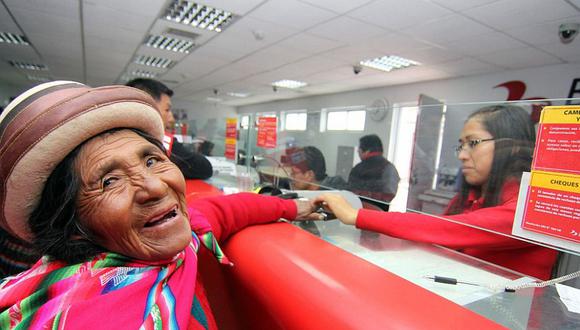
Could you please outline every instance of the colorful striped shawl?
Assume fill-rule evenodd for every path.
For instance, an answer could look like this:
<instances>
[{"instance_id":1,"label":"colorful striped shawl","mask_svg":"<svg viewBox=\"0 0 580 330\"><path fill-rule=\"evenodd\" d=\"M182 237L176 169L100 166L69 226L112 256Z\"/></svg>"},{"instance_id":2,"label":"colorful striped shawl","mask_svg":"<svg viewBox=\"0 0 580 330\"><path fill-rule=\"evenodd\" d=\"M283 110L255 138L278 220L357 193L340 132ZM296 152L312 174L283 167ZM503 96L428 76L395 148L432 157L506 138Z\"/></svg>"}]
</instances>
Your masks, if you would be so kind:
<instances>
[{"instance_id":1,"label":"colorful striped shawl","mask_svg":"<svg viewBox=\"0 0 580 330\"><path fill-rule=\"evenodd\" d=\"M95 328L110 329L170 329L203 328L207 327L207 318L196 297L197 253L200 241L216 254L221 263L229 264L228 260L221 252L207 222L201 221L203 216L194 210L193 216L198 222L192 221L193 239L190 246L170 260L152 263L136 261L114 253L102 253L88 262L72 265L57 261L49 262L47 258L43 258L30 269L13 277L6 278L0 285L0 329L27 329L32 328L65 329Z\"/></svg>"}]
</instances>

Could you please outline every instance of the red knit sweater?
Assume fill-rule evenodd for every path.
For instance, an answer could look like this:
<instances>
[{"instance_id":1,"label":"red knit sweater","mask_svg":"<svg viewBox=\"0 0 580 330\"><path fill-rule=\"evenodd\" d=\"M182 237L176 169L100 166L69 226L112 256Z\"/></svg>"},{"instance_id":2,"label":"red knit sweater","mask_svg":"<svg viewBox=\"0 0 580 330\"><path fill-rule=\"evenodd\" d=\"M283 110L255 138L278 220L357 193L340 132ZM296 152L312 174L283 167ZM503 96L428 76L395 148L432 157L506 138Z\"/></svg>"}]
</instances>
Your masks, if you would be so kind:
<instances>
[{"instance_id":1,"label":"red knit sweater","mask_svg":"<svg viewBox=\"0 0 580 330\"><path fill-rule=\"evenodd\" d=\"M395 237L409 240L442 245L507 268L541 279L550 279L551 270L556 261L557 251L538 246L508 237L439 219L433 216L412 213L384 212L362 209L358 213L356 224L357 228L378 232ZM517 201L518 190L519 186L515 181L505 185L501 197L501 202L498 206L482 208L483 199L470 199L470 205L462 214L442 216L443 217L505 234L511 234L512 227Z\"/></svg>"},{"instance_id":2,"label":"red knit sweater","mask_svg":"<svg viewBox=\"0 0 580 330\"><path fill-rule=\"evenodd\" d=\"M292 220L296 217L297 209L294 200L284 200L279 198L249 193L241 193L233 195L210 197L197 199L190 202L188 206L198 211L205 216L212 227L213 232L220 243L224 242L229 236L237 232L250 225L267 223L275 221L281 218ZM205 291L204 285L198 273L196 281L196 289L195 294L205 315L208 329L213 330L218 329L216 322ZM192 318L190 323L188 329L202 329L198 322ZM201 253L207 253L207 251L201 250Z\"/></svg>"}]
</instances>

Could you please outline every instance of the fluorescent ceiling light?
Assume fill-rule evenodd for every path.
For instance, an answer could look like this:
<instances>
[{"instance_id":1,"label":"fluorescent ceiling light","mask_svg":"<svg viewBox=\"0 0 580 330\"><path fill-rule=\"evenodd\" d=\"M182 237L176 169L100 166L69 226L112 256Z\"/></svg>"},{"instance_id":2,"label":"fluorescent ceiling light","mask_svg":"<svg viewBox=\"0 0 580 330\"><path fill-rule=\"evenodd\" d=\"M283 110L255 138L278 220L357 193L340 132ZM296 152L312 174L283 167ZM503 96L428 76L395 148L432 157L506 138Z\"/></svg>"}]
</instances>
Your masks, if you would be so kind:
<instances>
[{"instance_id":1,"label":"fluorescent ceiling light","mask_svg":"<svg viewBox=\"0 0 580 330\"><path fill-rule=\"evenodd\" d=\"M294 89L303 87L307 85L307 83L293 80L278 80L280 81L273 82L272 85L278 87Z\"/></svg>"},{"instance_id":2,"label":"fluorescent ceiling light","mask_svg":"<svg viewBox=\"0 0 580 330\"><path fill-rule=\"evenodd\" d=\"M45 77L33 75L26 75L26 78L31 81L42 82L48 82L52 80L48 77Z\"/></svg>"},{"instance_id":3,"label":"fluorescent ceiling light","mask_svg":"<svg viewBox=\"0 0 580 330\"><path fill-rule=\"evenodd\" d=\"M220 102L224 101L220 98L212 97L207 97L207 99L206 97L207 101L214 102Z\"/></svg>"},{"instance_id":4,"label":"fluorescent ceiling light","mask_svg":"<svg viewBox=\"0 0 580 330\"><path fill-rule=\"evenodd\" d=\"M182 53L189 53L191 49L195 45L194 42L188 40L180 39L159 35L150 35L144 45L151 47L170 51Z\"/></svg>"},{"instance_id":5,"label":"fluorescent ceiling light","mask_svg":"<svg viewBox=\"0 0 580 330\"><path fill-rule=\"evenodd\" d=\"M244 98L248 97L251 94L247 93L235 92L230 92L228 93L227 94L227 95L235 97Z\"/></svg>"},{"instance_id":6,"label":"fluorescent ceiling light","mask_svg":"<svg viewBox=\"0 0 580 330\"><path fill-rule=\"evenodd\" d=\"M6 32L0 32L0 43L5 43L21 45L30 45L30 44L28 40L25 36L17 35L12 33Z\"/></svg>"},{"instance_id":7,"label":"fluorescent ceiling light","mask_svg":"<svg viewBox=\"0 0 580 330\"><path fill-rule=\"evenodd\" d=\"M47 71L48 67L46 65L42 64L38 64L25 62L15 61L8 61L10 65L16 68L21 69L29 70L42 71Z\"/></svg>"},{"instance_id":8,"label":"fluorescent ceiling light","mask_svg":"<svg viewBox=\"0 0 580 330\"><path fill-rule=\"evenodd\" d=\"M375 69L389 72L390 71L397 69L405 68L411 66L420 65L420 63L415 61L396 56L385 56L377 58L368 60L364 60L360 62L361 65L369 67Z\"/></svg>"},{"instance_id":9,"label":"fluorescent ceiling light","mask_svg":"<svg viewBox=\"0 0 580 330\"><path fill-rule=\"evenodd\" d=\"M234 16L231 12L199 4L185 0L173 0L168 7L166 11L165 18L172 21L199 28L217 32L221 32L226 26L230 24Z\"/></svg>"},{"instance_id":10,"label":"fluorescent ceiling light","mask_svg":"<svg viewBox=\"0 0 580 330\"><path fill-rule=\"evenodd\" d=\"M174 63L173 62L173 61L163 58L151 56L141 55L140 55L136 58L135 63L148 66L162 68L167 68Z\"/></svg>"},{"instance_id":11,"label":"fluorescent ceiling light","mask_svg":"<svg viewBox=\"0 0 580 330\"><path fill-rule=\"evenodd\" d=\"M132 76L148 78L154 78L158 75L155 73L150 71L142 70L135 70L130 73Z\"/></svg>"}]
</instances>

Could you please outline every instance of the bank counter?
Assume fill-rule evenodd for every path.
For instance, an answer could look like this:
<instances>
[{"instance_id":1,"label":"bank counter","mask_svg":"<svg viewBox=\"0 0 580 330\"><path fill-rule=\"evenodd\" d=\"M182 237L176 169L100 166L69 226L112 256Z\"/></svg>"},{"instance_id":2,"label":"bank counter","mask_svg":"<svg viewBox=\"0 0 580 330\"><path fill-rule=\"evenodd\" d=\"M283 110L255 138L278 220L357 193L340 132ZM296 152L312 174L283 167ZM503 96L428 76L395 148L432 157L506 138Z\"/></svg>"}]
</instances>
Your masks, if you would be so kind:
<instances>
[{"instance_id":1,"label":"bank counter","mask_svg":"<svg viewBox=\"0 0 580 330\"><path fill-rule=\"evenodd\" d=\"M220 265L204 249L200 255L200 273L220 329L485 329L577 329L580 322L578 314L569 313L559 301L555 288L525 289L512 293L471 285L453 285L436 283L424 276L433 275L452 277L462 280L489 285L527 282L533 280L525 276L442 247L401 240L343 225L338 221L327 222L279 223L249 227L232 236L222 247L235 266L231 267ZM187 184L187 200L219 194L220 190L202 181L190 180Z\"/></svg>"}]
</instances>

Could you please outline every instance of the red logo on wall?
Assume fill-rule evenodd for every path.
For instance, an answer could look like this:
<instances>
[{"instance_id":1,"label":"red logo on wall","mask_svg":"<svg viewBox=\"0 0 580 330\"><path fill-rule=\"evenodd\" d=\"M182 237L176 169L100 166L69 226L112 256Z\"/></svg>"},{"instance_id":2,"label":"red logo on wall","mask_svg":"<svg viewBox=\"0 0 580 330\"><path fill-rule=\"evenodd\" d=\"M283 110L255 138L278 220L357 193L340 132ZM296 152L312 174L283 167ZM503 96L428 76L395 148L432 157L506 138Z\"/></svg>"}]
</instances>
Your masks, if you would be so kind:
<instances>
[{"instance_id":1,"label":"red logo on wall","mask_svg":"<svg viewBox=\"0 0 580 330\"><path fill-rule=\"evenodd\" d=\"M548 100L544 97L531 97L523 98L527 88L525 83L521 81L513 80L515 81L510 81L494 86L494 88L503 87L508 90L508 94L507 101L528 100ZM539 122L541 110L546 106L552 105L551 101L539 101L541 102L531 104L532 108L531 118L534 123L538 123Z\"/></svg>"}]
</instances>

